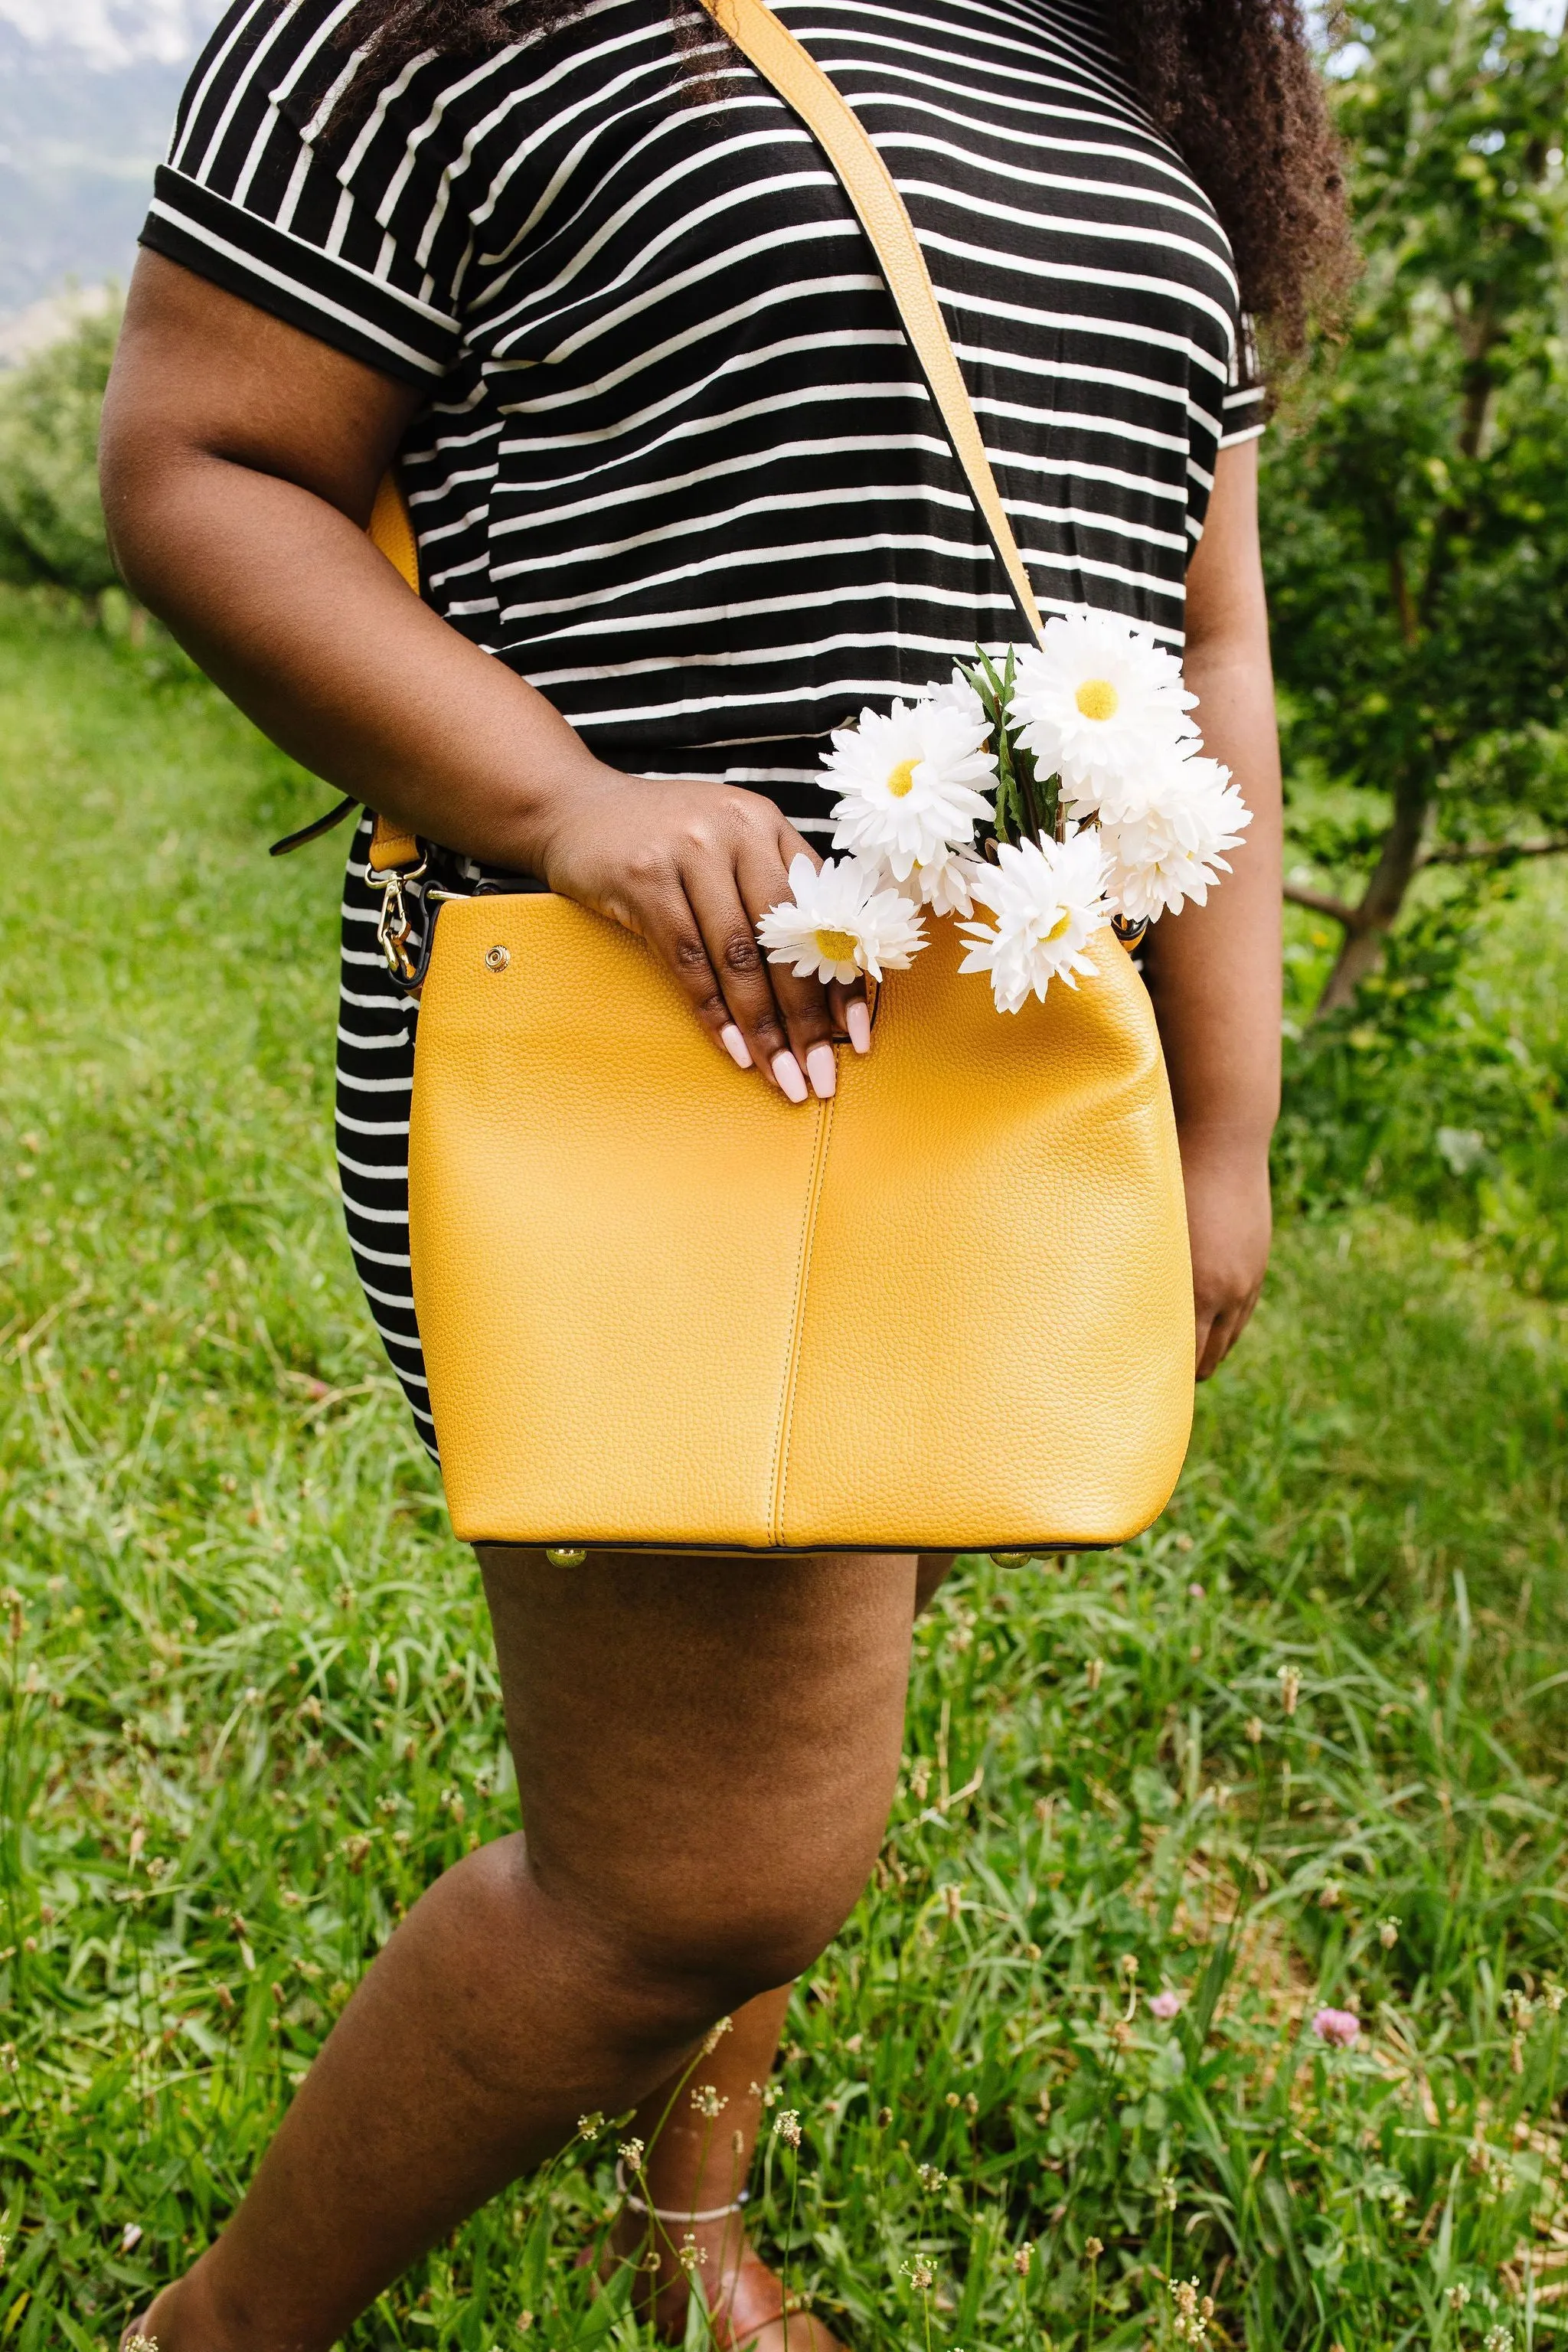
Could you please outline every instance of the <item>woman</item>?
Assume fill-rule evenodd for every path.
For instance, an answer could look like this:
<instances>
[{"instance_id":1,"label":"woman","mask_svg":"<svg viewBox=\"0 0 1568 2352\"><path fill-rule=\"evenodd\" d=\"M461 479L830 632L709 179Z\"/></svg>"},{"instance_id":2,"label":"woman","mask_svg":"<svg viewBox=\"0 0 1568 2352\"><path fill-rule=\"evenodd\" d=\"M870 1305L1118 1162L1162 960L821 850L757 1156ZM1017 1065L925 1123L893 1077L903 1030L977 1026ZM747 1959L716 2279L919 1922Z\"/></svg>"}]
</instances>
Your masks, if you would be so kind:
<instances>
[{"instance_id":1,"label":"woman","mask_svg":"<svg viewBox=\"0 0 1568 2352\"><path fill-rule=\"evenodd\" d=\"M827 730L1016 632L1007 591L846 199L805 132L719 36L659 0L239 0L195 73L148 223L104 425L105 501L123 575L240 705L310 768L456 856L468 877L523 873L643 934L721 1049L792 1102L832 1091L835 1037L872 1051L863 1006L760 961L753 929L826 808L813 781ZM664 2325L679 2332L684 2281L669 2246L690 2231L722 2343L781 2352L783 2296L734 2218L790 1981L842 1926L877 1850L898 1764L911 1617L947 1564L908 1558L552 1559L493 1548L482 1558L527 1830L474 1853L430 1888L365 1975L223 2237L137 2323L163 2352L327 2347L420 2250L571 2137L583 2112L637 2109L644 2139L717 2020L734 2018L700 2074L728 2104L720 2132L674 2119L649 2156ZM1338 251L1337 179L1293 0L782 0L779 11L858 110L907 195L1043 606L1103 605L1182 643L1208 751L1235 770L1256 821L1217 907L1163 924L1147 959L1182 1131L1203 1377L1246 1325L1265 1271L1278 1045L1278 772L1253 497L1258 414L1242 305L1281 351L1300 341L1307 283ZM427 1442L432 1436L408 1284L403 1160L414 1017L376 956L362 824L345 896L339 1139L351 1234L369 1302ZM420 538L424 598L412 597L363 534L378 480L395 459ZM795 2317L788 2343L832 2352L821 2323ZM617 2251L639 2251L642 2200L622 2213Z\"/></svg>"}]
</instances>

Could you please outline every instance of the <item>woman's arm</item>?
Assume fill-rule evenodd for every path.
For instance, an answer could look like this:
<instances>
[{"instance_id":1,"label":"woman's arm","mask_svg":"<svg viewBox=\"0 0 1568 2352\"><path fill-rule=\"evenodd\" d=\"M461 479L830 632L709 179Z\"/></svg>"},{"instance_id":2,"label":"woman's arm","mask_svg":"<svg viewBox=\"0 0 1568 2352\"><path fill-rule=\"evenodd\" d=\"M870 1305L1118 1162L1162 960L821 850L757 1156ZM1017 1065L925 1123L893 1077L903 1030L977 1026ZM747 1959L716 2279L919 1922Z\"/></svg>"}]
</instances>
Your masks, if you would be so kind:
<instances>
[{"instance_id":1,"label":"woman's arm","mask_svg":"<svg viewBox=\"0 0 1568 2352\"><path fill-rule=\"evenodd\" d=\"M679 981L704 1027L795 1099L832 1089L833 1054L818 1052L845 1023L842 999L763 961L753 931L757 916L789 895L788 860L809 847L765 797L730 786L630 777L602 763L546 699L416 598L363 534L378 482L423 396L152 253L139 258L104 415L100 461L110 537L121 574L231 698L303 764L407 828L485 861L530 873L646 938ZM850 1026L860 1050L868 1033L861 1012Z\"/></svg>"},{"instance_id":2,"label":"woman's arm","mask_svg":"<svg viewBox=\"0 0 1568 2352\"><path fill-rule=\"evenodd\" d=\"M1250 1318L1266 1273L1271 1226L1268 1147L1279 1108L1281 1003L1281 797L1279 752L1257 514L1258 444L1253 440L1220 453L1205 531L1188 570L1186 670L1206 751L1230 768L1253 815L1243 846L1231 854L1234 870L1204 908L1189 906L1152 930L1145 963L1170 1072L1182 1150L1193 1258L1199 1379L1215 1371Z\"/></svg>"}]
</instances>

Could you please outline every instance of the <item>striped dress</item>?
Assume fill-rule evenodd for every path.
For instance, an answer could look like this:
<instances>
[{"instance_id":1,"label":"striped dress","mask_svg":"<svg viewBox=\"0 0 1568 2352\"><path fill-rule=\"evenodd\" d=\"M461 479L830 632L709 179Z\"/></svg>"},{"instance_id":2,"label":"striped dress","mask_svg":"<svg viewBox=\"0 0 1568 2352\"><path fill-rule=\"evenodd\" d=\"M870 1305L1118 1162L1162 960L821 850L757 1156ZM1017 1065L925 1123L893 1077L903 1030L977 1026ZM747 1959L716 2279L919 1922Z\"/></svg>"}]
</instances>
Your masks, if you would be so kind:
<instances>
[{"instance_id":1,"label":"striped dress","mask_svg":"<svg viewBox=\"0 0 1568 2352\"><path fill-rule=\"evenodd\" d=\"M384 83L345 125L333 109L353 65L341 36L352 0L237 0L192 76L142 238L151 247L427 396L401 451L428 602L456 628L532 682L611 763L634 773L713 777L769 794L806 831L825 821L817 763L830 730L1018 634L1012 599L849 203L806 131L705 20L673 22L671 0L594 0L552 29L482 59L425 56ZM854 106L900 185L918 231L1041 609L1089 604L1129 615L1180 646L1186 562L1201 531L1218 447L1260 430L1228 245L1205 196L1129 92L1095 0L774 0L780 15ZM416 1019L376 955L361 825L344 891L338 1143L350 1237L369 1305L426 1443L435 1445L409 1281L405 1159Z\"/></svg>"}]
</instances>

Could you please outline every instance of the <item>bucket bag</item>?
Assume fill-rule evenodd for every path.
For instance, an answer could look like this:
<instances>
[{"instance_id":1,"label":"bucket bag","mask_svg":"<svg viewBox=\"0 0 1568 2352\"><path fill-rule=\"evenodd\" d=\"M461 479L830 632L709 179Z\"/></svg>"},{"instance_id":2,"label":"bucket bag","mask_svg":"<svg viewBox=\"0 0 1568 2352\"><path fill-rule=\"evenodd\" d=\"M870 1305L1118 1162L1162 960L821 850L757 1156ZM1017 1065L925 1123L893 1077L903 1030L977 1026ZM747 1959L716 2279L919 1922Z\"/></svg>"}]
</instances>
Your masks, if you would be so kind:
<instances>
[{"instance_id":1,"label":"bucket bag","mask_svg":"<svg viewBox=\"0 0 1568 2352\"><path fill-rule=\"evenodd\" d=\"M428 887L434 852L378 818L370 856L389 963L419 1003L409 1150L412 1281L448 1506L458 1536L477 1542L684 1550L1036 1549L1114 1546L1151 1523L1171 1496L1189 1438L1194 1374L1191 1285L1177 1138L1152 1003L1130 957L1109 929L1095 936L1093 976L999 1018L984 988L959 976L960 944L951 923L878 996L870 1055L840 1053L836 1096L796 1108L714 1050L667 971L640 940L573 902L542 890L458 896ZM873 143L839 92L762 0L706 0L720 26L816 137L854 204L1023 616L1037 636L1041 622L911 223ZM373 534L417 591L417 558L406 511L390 481L378 500Z\"/></svg>"}]
</instances>

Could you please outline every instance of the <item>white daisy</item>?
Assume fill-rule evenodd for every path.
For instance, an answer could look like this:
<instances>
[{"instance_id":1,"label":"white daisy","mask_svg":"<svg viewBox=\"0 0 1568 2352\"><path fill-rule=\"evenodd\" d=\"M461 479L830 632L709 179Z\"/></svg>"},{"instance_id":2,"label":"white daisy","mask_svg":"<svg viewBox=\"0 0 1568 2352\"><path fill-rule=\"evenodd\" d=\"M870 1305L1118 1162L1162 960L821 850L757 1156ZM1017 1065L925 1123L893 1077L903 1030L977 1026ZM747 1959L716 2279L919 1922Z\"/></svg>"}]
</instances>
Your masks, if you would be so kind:
<instances>
[{"instance_id":1,"label":"white daisy","mask_svg":"<svg viewBox=\"0 0 1568 2352\"><path fill-rule=\"evenodd\" d=\"M977 698L971 697L972 708L933 698L912 703L896 699L888 715L864 709L858 728L834 731L823 788L836 791L834 848L884 862L893 879L903 882L916 866L936 864L950 851L973 843L975 821L989 819L992 810L983 793L994 787L995 757L986 747L989 729ZM952 697L950 688L937 690L940 696Z\"/></svg>"},{"instance_id":2,"label":"white daisy","mask_svg":"<svg viewBox=\"0 0 1568 2352\"><path fill-rule=\"evenodd\" d=\"M916 865L902 880L894 876L886 859L858 861L877 872L882 887L899 889L911 906L930 908L938 917L956 913L968 917L973 914L973 877L982 860L974 849L949 850L923 865Z\"/></svg>"},{"instance_id":3,"label":"white daisy","mask_svg":"<svg viewBox=\"0 0 1568 2352\"><path fill-rule=\"evenodd\" d=\"M792 898L769 908L757 923L757 935L773 963L793 963L795 977L849 983L864 973L879 982L885 970L904 969L925 943L921 917L903 892L889 884L878 867L852 859L827 859L819 870L805 854L794 858L788 870Z\"/></svg>"},{"instance_id":4,"label":"white daisy","mask_svg":"<svg viewBox=\"0 0 1568 2352\"><path fill-rule=\"evenodd\" d=\"M967 917L973 915L974 880L977 874L985 870L984 860L972 851L959 849L914 868L904 887L910 890L918 884L920 901L939 917L956 913Z\"/></svg>"},{"instance_id":5,"label":"white daisy","mask_svg":"<svg viewBox=\"0 0 1568 2352\"><path fill-rule=\"evenodd\" d=\"M1012 712L1019 741L1034 754L1041 775L1058 774L1080 804L1093 808L1104 788L1194 734L1186 714L1196 703L1183 683L1180 663L1145 630L1112 614L1080 607L1047 623L1040 646L1020 649Z\"/></svg>"},{"instance_id":6,"label":"white daisy","mask_svg":"<svg viewBox=\"0 0 1568 2352\"><path fill-rule=\"evenodd\" d=\"M1050 838L998 845L998 865L984 866L973 881L973 895L995 913L995 929L977 921L959 925L972 944L961 971L989 971L997 1010L1017 1013L1031 993L1043 1000L1051 979L1059 977L1070 986L1097 969L1082 952L1086 941L1108 921L1110 910L1103 892L1108 858L1093 828L1080 828L1062 843Z\"/></svg>"},{"instance_id":7,"label":"white daisy","mask_svg":"<svg viewBox=\"0 0 1568 2352\"><path fill-rule=\"evenodd\" d=\"M1107 893L1116 908L1131 921L1157 919L1164 911L1178 912L1186 898L1204 905L1208 888L1231 869L1223 852L1238 845L1251 816L1226 769L1212 759L1166 757L1106 796L1100 824L1101 840L1111 862Z\"/></svg>"},{"instance_id":8,"label":"white daisy","mask_svg":"<svg viewBox=\"0 0 1568 2352\"><path fill-rule=\"evenodd\" d=\"M990 723L980 698L961 667L955 663L950 681L929 690L921 698L930 707L953 711L972 724L977 731L989 735Z\"/></svg>"}]
</instances>

